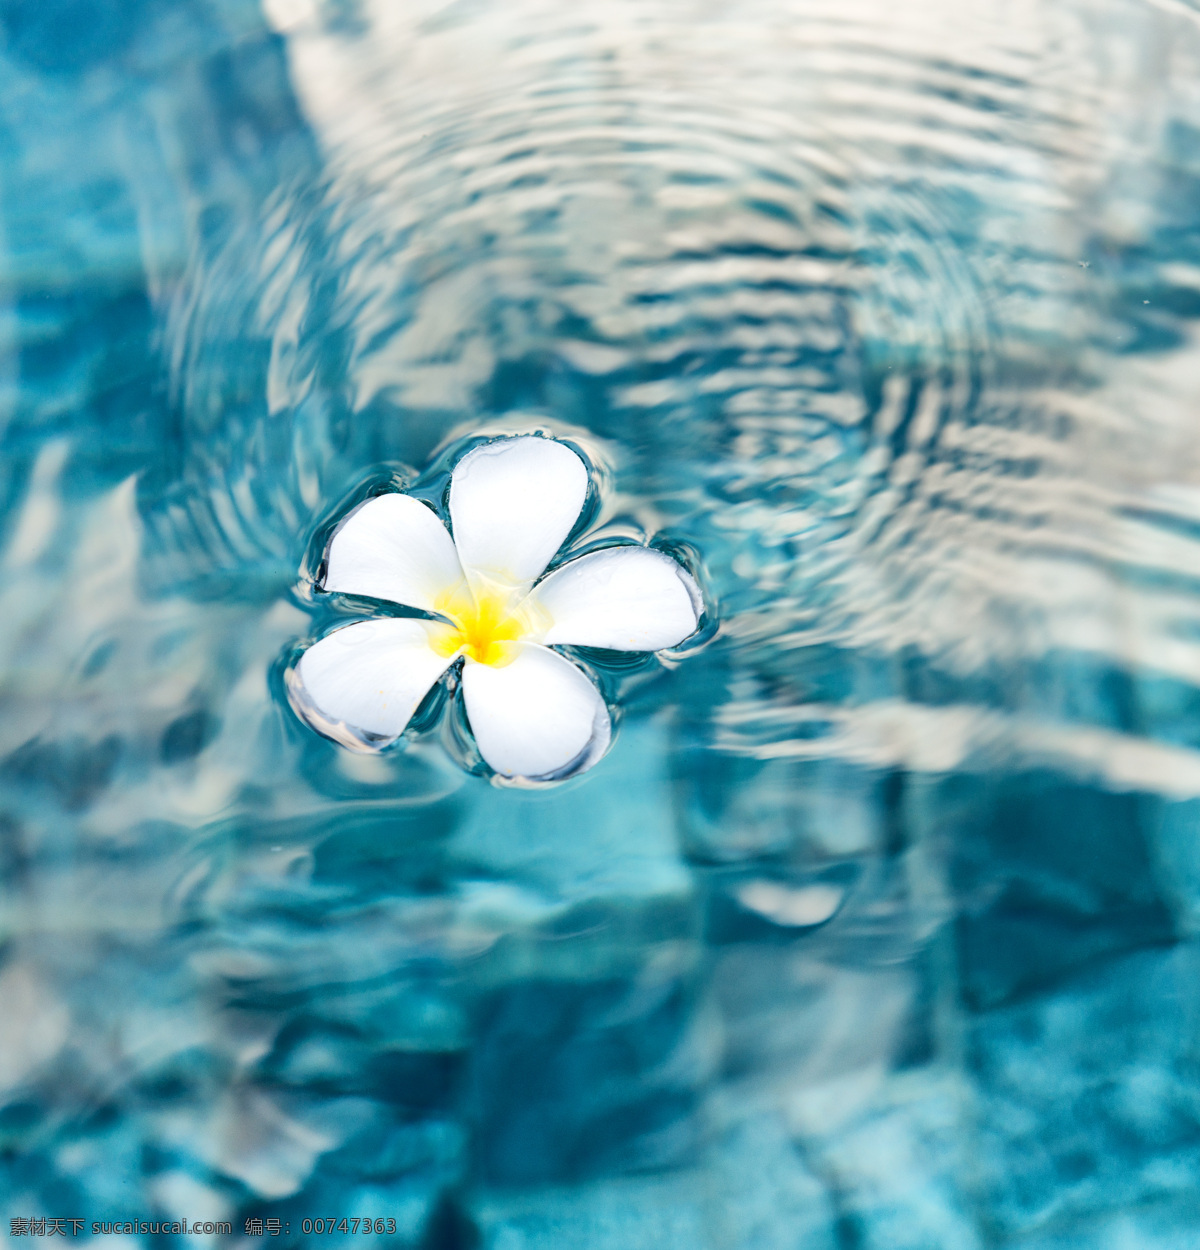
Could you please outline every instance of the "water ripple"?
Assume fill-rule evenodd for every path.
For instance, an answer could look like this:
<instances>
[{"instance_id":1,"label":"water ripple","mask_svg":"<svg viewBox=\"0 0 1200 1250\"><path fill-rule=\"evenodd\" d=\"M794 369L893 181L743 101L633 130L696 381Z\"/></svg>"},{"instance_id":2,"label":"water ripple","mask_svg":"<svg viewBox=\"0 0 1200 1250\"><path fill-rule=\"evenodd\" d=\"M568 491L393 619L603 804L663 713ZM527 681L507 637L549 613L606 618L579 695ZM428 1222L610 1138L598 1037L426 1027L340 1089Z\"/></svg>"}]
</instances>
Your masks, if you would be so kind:
<instances>
[{"instance_id":1,"label":"water ripple","mask_svg":"<svg viewBox=\"0 0 1200 1250\"><path fill-rule=\"evenodd\" d=\"M1200 654L1188 636L1194 535L1143 489L1178 467L1139 436L1146 415L1126 411L1129 367L1108 345L1127 330L1183 336L1181 313L1130 302L1129 222L1099 220L1089 209L1152 161L1131 140L1162 112L1194 125L1194 103L1167 83L1156 102L1139 100L1128 75L1104 68L1104 34L1069 7L1010 15L930 4L899 13L873 2L698 11L692 25L657 4L592 6L569 18L551 6L358 5L355 23L328 23L316 5L278 0L268 10L287 40L294 85L324 152L326 179L280 192L267 215L212 256L202 256L167 329L191 460L172 497L148 509L159 527L164 577L210 579L257 561L270 585L287 585L311 520L369 463L419 464L451 435L514 410L539 412L616 442L620 498L647 528L677 528L702 544L723 609L725 665L803 690L796 658L826 644L874 657L916 656L970 697L1052 654L1097 653L1116 666L1158 663L1187 682L1200 675ZM1200 59L1196 27L1127 4L1123 31L1150 43L1170 28L1179 61ZM1142 202L1140 266L1181 291L1180 254L1154 259L1156 228Z\"/></svg>"}]
</instances>

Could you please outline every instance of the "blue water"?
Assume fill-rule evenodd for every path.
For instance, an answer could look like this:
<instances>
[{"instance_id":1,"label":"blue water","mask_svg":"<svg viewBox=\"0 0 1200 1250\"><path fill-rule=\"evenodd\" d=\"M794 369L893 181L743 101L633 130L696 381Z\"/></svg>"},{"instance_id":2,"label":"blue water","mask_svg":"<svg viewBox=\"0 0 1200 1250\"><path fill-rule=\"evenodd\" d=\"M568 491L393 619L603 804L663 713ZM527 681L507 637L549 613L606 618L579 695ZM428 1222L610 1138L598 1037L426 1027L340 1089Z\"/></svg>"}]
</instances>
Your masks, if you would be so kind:
<instances>
[{"instance_id":1,"label":"blue water","mask_svg":"<svg viewBox=\"0 0 1200 1250\"><path fill-rule=\"evenodd\" d=\"M31 1219L228 1221L228 1236L120 1235L120 1244L363 1245L363 1231L306 1232L306 1219L391 1220L373 1243L427 1250L1184 1250L1200 1237L1200 12L1189 0L804 0L596 0L579 6L524 0L0 0L0 1237ZM315 534L359 482L390 473L408 481L464 437L533 425L581 440L610 467L603 524L698 552L720 630L685 660L642 664L612 678L621 716L612 752L587 775L547 791L504 790L462 770L430 725L399 750L357 755L312 734L288 709L280 668L324 612L304 578Z\"/></svg>"}]
</instances>

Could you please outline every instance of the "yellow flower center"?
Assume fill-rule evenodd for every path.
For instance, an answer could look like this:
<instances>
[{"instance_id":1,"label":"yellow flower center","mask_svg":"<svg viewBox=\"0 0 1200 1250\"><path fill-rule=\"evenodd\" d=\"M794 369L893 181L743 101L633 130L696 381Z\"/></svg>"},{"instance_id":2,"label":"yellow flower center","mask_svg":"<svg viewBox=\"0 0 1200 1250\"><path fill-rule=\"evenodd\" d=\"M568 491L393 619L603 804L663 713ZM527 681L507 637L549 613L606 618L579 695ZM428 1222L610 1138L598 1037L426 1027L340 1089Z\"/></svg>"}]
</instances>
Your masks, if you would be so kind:
<instances>
[{"instance_id":1,"label":"yellow flower center","mask_svg":"<svg viewBox=\"0 0 1200 1250\"><path fill-rule=\"evenodd\" d=\"M477 585L473 591L464 585L438 598L435 604L436 610L451 622L433 630L431 644L436 652L448 658L460 650L478 662L500 668L512 662L517 656L517 648L511 644L545 633L545 624L537 620L532 606L510 588L497 585Z\"/></svg>"}]
</instances>

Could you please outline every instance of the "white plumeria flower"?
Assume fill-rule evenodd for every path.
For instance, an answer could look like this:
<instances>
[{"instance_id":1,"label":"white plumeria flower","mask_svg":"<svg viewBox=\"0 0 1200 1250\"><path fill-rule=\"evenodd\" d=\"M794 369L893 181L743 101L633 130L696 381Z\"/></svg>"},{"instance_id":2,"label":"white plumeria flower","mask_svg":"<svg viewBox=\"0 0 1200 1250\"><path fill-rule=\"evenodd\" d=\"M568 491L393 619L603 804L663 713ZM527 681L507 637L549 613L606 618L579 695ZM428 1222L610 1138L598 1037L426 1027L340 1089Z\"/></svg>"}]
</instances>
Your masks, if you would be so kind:
<instances>
[{"instance_id":1,"label":"white plumeria flower","mask_svg":"<svg viewBox=\"0 0 1200 1250\"><path fill-rule=\"evenodd\" d=\"M480 444L460 460L454 469L448 497L452 536L432 509L414 497L394 492L367 500L343 521L328 545L322 589L385 600L436 615L437 619L387 618L364 621L337 630L305 650L290 679L294 703L315 727L335 738L386 743L399 737L430 688L460 656L465 712L483 760L502 777L543 781L580 773L603 756L612 734L609 713L591 678L552 646L570 644L626 651L653 651L675 646L697 630L702 604L697 584L675 559L639 545L593 550L537 580L570 533L585 503L590 479L583 461L567 444L530 434Z\"/></svg>"}]
</instances>

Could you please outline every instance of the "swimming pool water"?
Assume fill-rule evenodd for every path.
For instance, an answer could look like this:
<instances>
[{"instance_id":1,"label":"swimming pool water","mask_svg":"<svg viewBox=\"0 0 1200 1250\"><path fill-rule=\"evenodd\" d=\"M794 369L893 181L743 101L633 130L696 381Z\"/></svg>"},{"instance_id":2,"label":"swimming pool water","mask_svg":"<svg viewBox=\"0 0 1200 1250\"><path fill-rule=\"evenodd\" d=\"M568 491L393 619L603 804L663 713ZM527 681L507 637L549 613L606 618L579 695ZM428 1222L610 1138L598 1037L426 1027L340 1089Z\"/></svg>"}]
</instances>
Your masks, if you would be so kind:
<instances>
[{"instance_id":1,"label":"swimming pool water","mask_svg":"<svg viewBox=\"0 0 1200 1250\"><path fill-rule=\"evenodd\" d=\"M363 1231L306 1232L306 1219L394 1220L375 1241L422 1250L1165 1250L1193 1245L1200 1225L1200 408L1200 10L1187 0L680 1L404 0L0 0L0 1215L12 1219L229 1221L222 1244L312 1244L362 1243ZM609 676L622 711L613 750L591 773L548 791L503 790L461 770L430 725L399 750L356 755L310 733L288 710L280 672L293 646L333 619L309 582L313 537L359 482L386 473L407 481L466 436L535 426L581 441L608 467L605 532L684 544L700 558L720 629L684 663L639 663Z\"/></svg>"}]
</instances>

